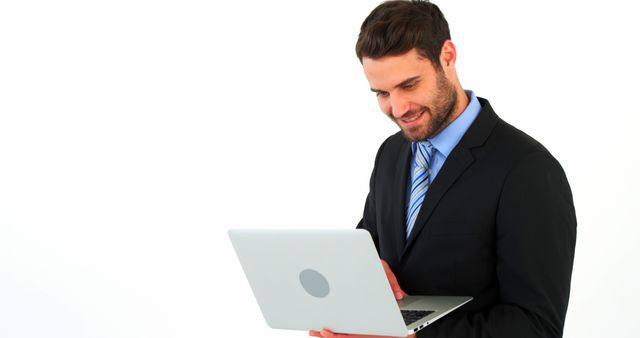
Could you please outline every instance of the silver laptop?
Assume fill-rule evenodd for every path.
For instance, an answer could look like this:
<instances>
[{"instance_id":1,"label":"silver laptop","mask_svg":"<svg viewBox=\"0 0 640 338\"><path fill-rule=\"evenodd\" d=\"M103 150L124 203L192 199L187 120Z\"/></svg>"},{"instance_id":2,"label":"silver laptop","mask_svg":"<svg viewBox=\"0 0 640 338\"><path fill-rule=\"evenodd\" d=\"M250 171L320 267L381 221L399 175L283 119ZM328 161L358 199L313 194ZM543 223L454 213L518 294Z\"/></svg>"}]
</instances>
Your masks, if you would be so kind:
<instances>
[{"instance_id":1,"label":"silver laptop","mask_svg":"<svg viewBox=\"0 0 640 338\"><path fill-rule=\"evenodd\" d=\"M364 230L345 230L229 230L228 234L267 324L275 329L314 330L329 329L337 333L368 334L372 335L403 336L416 332L471 300L471 297L427 296L408 296L397 302L386 277L370 234Z\"/></svg>"}]
</instances>

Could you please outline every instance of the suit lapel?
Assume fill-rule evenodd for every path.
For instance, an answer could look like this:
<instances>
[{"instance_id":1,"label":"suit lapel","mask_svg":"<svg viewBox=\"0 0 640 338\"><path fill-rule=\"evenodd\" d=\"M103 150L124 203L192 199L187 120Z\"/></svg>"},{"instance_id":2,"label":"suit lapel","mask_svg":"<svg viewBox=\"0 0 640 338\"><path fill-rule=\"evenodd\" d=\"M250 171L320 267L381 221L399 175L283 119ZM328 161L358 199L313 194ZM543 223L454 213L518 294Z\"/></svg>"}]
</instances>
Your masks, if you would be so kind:
<instances>
[{"instance_id":1,"label":"suit lapel","mask_svg":"<svg viewBox=\"0 0 640 338\"><path fill-rule=\"evenodd\" d=\"M406 253L415 239L428 224L428 221L441 199L451 187L470 165L475 161L470 149L484 144L498 120L497 116L486 99L478 98L482 106L481 112L460 141L450 154L435 179L430 186L416 219L413 230L404 247L402 255Z\"/></svg>"},{"instance_id":2,"label":"suit lapel","mask_svg":"<svg viewBox=\"0 0 640 338\"><path fill-rule=\"evenodd\" d=\"M406 230L405 226L406 222L406 203L407 189L411 156L411 144L409 141L403 140L399 153L397 164L396 173L400 173L395 176L392 194L395 198L393 210L399 210L398 214L394 215L395 221L400 225L394 228L395 241L395 245L397 249L397 257L400 257L406 244Z\"/></svg>"}]
</instances>

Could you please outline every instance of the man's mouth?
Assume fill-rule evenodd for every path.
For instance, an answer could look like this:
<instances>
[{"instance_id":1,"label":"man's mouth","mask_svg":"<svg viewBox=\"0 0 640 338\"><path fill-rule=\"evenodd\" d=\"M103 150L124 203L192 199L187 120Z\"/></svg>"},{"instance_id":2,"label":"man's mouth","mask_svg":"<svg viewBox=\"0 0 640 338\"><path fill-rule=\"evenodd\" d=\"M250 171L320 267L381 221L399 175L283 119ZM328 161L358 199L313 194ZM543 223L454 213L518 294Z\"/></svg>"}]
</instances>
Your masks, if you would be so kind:
<instances>
[{"instance_id":1,"label":"man's mouth","mask_svg":"<svg viewBox=\"0 0 640 338\"><path fill-rule=\"evenodd\" d=\"M400 119L400 121L404 124L408 125L413 123L422 117L423 114L425 113L426 109L424 109L411 115L407 117Z\"/></svg>"},{"instance_id":2,"label":"man's mouth","mask_svg":"<svg viewBox=\"0 0 640 338\"><path fill-rule=\"evenodd\" d=\"M407 118L403 119L402 118L403 122L409 123L414 121L421 117L422 113L423 112L419 112L419 113L413 115Z\"/></svg>"}]
</instances>

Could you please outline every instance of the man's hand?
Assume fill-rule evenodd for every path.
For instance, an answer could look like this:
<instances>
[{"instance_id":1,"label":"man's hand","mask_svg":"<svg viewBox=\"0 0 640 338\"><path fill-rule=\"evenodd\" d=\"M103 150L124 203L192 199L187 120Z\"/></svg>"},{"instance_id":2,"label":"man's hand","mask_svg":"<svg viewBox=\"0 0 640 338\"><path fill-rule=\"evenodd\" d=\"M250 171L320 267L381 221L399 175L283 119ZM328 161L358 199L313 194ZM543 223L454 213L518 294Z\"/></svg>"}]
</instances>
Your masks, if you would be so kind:
<instances>
[{"instance_id":1,"label":"man's hand","mask_svg":"<svg viewBox=\"0 0 640 338\"><path fill-rule=\"evenodd\" d=\"M387 262L381 259L381 261L384 271L389 282L392 290L395 296L396 300L400 300L404 298L407 294L402 290L394 274L389 266ZM347 337L352 338L390 338L387 336L377 336L363 335L341 334L336 334L329 330L325 329L321 331L309 331L309 335L314 337L335 338ZM417 336L415 334L411 335L406 338L414 338Z\"/></svg>"},{"instance_id":2,"label":"man's hand","mask_svg":"<svg viewBox=\"0 0 640 338\"><path fill-rule=\"evenodd\" d=\"M396 300L400 300L404 298L404 297L408 295L402 290L394 274L386 261L381 259L381 262L385 273L390 284L392 290L395 296Z\"/></svg>"},{"instance_id":3,"label":"man's hand","mask_svg":"<svg viewBox=\"0 0 640 338\"><path fill-rule=\"evenodd\" d=\"M321 331L310 331L308 335L316 337L333 338L392 338L387 336L380 336L360 335L342 334L338 334L334 333L329 330L325 329ZM415 333L406 337L407 338L417 338ZM398 338L405 338L405 337L395 337Z\"/></svg>"}]
</instances>

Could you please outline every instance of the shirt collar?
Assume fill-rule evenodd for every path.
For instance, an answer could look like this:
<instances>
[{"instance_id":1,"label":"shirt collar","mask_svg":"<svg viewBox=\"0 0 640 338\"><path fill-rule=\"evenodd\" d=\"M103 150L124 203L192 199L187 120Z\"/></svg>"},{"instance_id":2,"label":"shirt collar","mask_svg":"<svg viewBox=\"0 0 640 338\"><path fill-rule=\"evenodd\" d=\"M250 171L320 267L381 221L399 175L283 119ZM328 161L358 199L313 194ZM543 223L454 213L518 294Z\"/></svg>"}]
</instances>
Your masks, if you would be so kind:
<instances>
[{"instance_id":1,"label":"shirt collar","mask_svg":"<svg viewBox=\"0 0 640 338\"><path fill-rule=\"evenodd\" d=\"M472 90L465 90L465 93L469 99L469 103L461 115L457 117L454 121L434 137L428 139L436 150L445 156L446 158L464 135L475 119L481 110L481 105L475 94ZM416 142L412 142L412 149L415 154Z\"/></svg>"}]
</instances>

